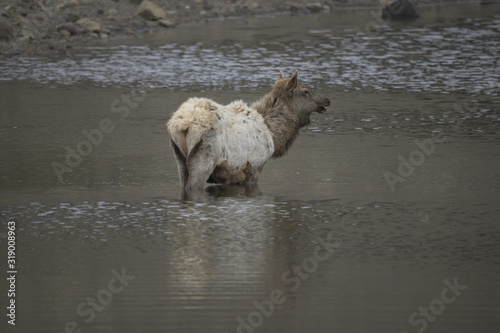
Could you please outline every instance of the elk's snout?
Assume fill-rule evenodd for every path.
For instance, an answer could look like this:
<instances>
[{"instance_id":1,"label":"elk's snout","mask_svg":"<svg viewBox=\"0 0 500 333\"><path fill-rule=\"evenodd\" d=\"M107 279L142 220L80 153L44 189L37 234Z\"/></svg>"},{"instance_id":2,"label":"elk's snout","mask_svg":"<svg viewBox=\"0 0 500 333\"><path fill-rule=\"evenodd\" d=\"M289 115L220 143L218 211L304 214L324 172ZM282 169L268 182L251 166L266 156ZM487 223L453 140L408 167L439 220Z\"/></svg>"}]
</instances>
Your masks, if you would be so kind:
<instances>
[{"instance_id":1,"label":"elk's snout","mask_svg":"<svg viewBox=\"0 0 500 333\"><path fill-rule=\"evenodd\" d=\"M326 111L326 107L330 105L330 100L327 98L325 98L323 105L320 105L317 110L318 113L322 113Z\"/></svg>"}]
</instances>

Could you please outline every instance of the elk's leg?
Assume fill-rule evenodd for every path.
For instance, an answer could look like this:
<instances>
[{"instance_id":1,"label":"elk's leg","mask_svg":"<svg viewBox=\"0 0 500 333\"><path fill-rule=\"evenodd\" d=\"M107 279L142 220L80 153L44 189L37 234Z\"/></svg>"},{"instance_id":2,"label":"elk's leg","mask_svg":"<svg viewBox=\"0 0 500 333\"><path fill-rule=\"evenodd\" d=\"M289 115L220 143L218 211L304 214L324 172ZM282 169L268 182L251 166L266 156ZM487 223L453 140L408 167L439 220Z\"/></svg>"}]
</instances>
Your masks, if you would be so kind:
<instances>
[{"instance_id":1,"label":"elk's leg","mask_svg":"<svg viewBox=\"0 0 500 333\"><path fill-rule=\"evenodd\" d=\"M246 178L245 183L250 185L255 184L257 184L258 180L259 177L262 170L263 166L258 167L254 167L248 163L244 171L246 175Z\"/></svg>"},{"instance_id":2,"label":"elk's leg","mask_svg":"<svg viewBox=\"0 0 500 333\"><path fill-rule=\"evenodd\" d=\"M182 188L184 189L186 187L189 175L186 158L182 153L178 146L172 141L172 146L174 151L174 155L176 159L180 179L181 187Z\"/></svg>"},{"instance_id":3,"label":"elk's leg","mask_svg":"<svg viewBox=\"0 0 500 333\"><path fill-rule=\"evenodd\" d=\"M205 184L215 168L215 155L210 144L206 144L202 139L193 148L188 155L187 159L188 179L185 189L188 193L196 191L200 192L203 191Z\"/></svg>"}]
</instances>

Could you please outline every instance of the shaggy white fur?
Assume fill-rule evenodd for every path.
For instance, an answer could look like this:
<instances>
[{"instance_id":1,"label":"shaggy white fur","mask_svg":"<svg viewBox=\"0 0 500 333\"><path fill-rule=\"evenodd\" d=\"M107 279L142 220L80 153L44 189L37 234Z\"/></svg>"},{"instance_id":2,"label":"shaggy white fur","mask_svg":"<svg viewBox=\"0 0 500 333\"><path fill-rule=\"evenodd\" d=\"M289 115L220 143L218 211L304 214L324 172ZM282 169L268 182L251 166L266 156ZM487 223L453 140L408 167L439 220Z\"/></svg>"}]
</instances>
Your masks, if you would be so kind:
<instances>
[{"instance_id":1,"label":"shaggy white fur","mask_svg":"<svg viewBox=\"0 0 500 333\"><path fill-rule=\"evenodd\" d=\"M190 180L191 185L202 186L210 175L215 171L214 175L223 183L239 183L252 181L252 177L257 177L264 164L270 159L274 151L274 145L272 135L261 114L256 110L243 101L235 101L225 106L206 98L190 98L177 110L167 124L173 144L177 146L182 156L176 154L180 176L183 183L187 182L186 176L199 178Z\"/></svg>"}]
</instances>

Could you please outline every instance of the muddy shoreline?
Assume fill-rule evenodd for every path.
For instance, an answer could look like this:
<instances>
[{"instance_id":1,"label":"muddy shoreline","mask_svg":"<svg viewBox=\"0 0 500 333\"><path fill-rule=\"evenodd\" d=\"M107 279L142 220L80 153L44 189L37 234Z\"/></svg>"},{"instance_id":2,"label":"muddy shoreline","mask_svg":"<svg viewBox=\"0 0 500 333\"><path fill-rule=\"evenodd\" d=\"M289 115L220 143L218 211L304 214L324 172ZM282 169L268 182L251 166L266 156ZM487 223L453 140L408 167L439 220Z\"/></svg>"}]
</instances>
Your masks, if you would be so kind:
<instances>
[{"instance_id":1,"label":"muddy shoreline","mask_svg":"<svg viewBox=\"0 0 500 333\"><path fill-rule=\"evenodd\" d=\"M18 0L16 1L0 1L0 57L10 57L18 55L34 55L47 52L64 54L74 48L97 40L116 39L134 36L138 37L163 29L173 29L179 25L202 22L207 20L283 13L291 15L298 14L313 14L317 12L326 12L342 8L365 7L381 8L380 0L344 0L312 1L298 0L291 2L276 0L229 0L225 1L209 0L198 0L176 1L172 0L158 1L124 0L40 0L36 1ZM437 4L457 1L437 0L420 0L418 4Z\"/></svg>"}]
</instances>

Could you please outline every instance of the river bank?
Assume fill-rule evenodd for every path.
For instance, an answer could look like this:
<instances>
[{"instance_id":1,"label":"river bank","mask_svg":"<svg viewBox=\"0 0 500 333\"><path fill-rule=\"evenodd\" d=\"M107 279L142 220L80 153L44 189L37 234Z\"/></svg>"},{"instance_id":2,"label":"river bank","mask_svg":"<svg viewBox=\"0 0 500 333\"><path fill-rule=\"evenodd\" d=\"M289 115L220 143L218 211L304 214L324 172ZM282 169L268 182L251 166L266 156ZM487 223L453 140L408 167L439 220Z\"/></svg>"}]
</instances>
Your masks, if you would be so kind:
<instances>
[{"instance_id":1,"label":"river bank","mask_svg":"<svg viewBox=\"0 0 500 333\"><path fill-rule=\"evenodd\" d=\"M352 7L380 7L380 0L335 0L317 1L298 0L291 2L272 0L230 0L222 1L210 0L164 1L118 0L40 0L36 1L18 0L16 1L0 1L0 56L5 57L20 55L33 55L46 52L64 53L73 48L100 39L119 38L148 34L160 29L174 28L178 25L199 22L206 20L233 17L243 17L281 13L291 14L325 12ZM425 4L451 2L447 0L422 0L418 3Z\"/></svg>"}]
</instances>

